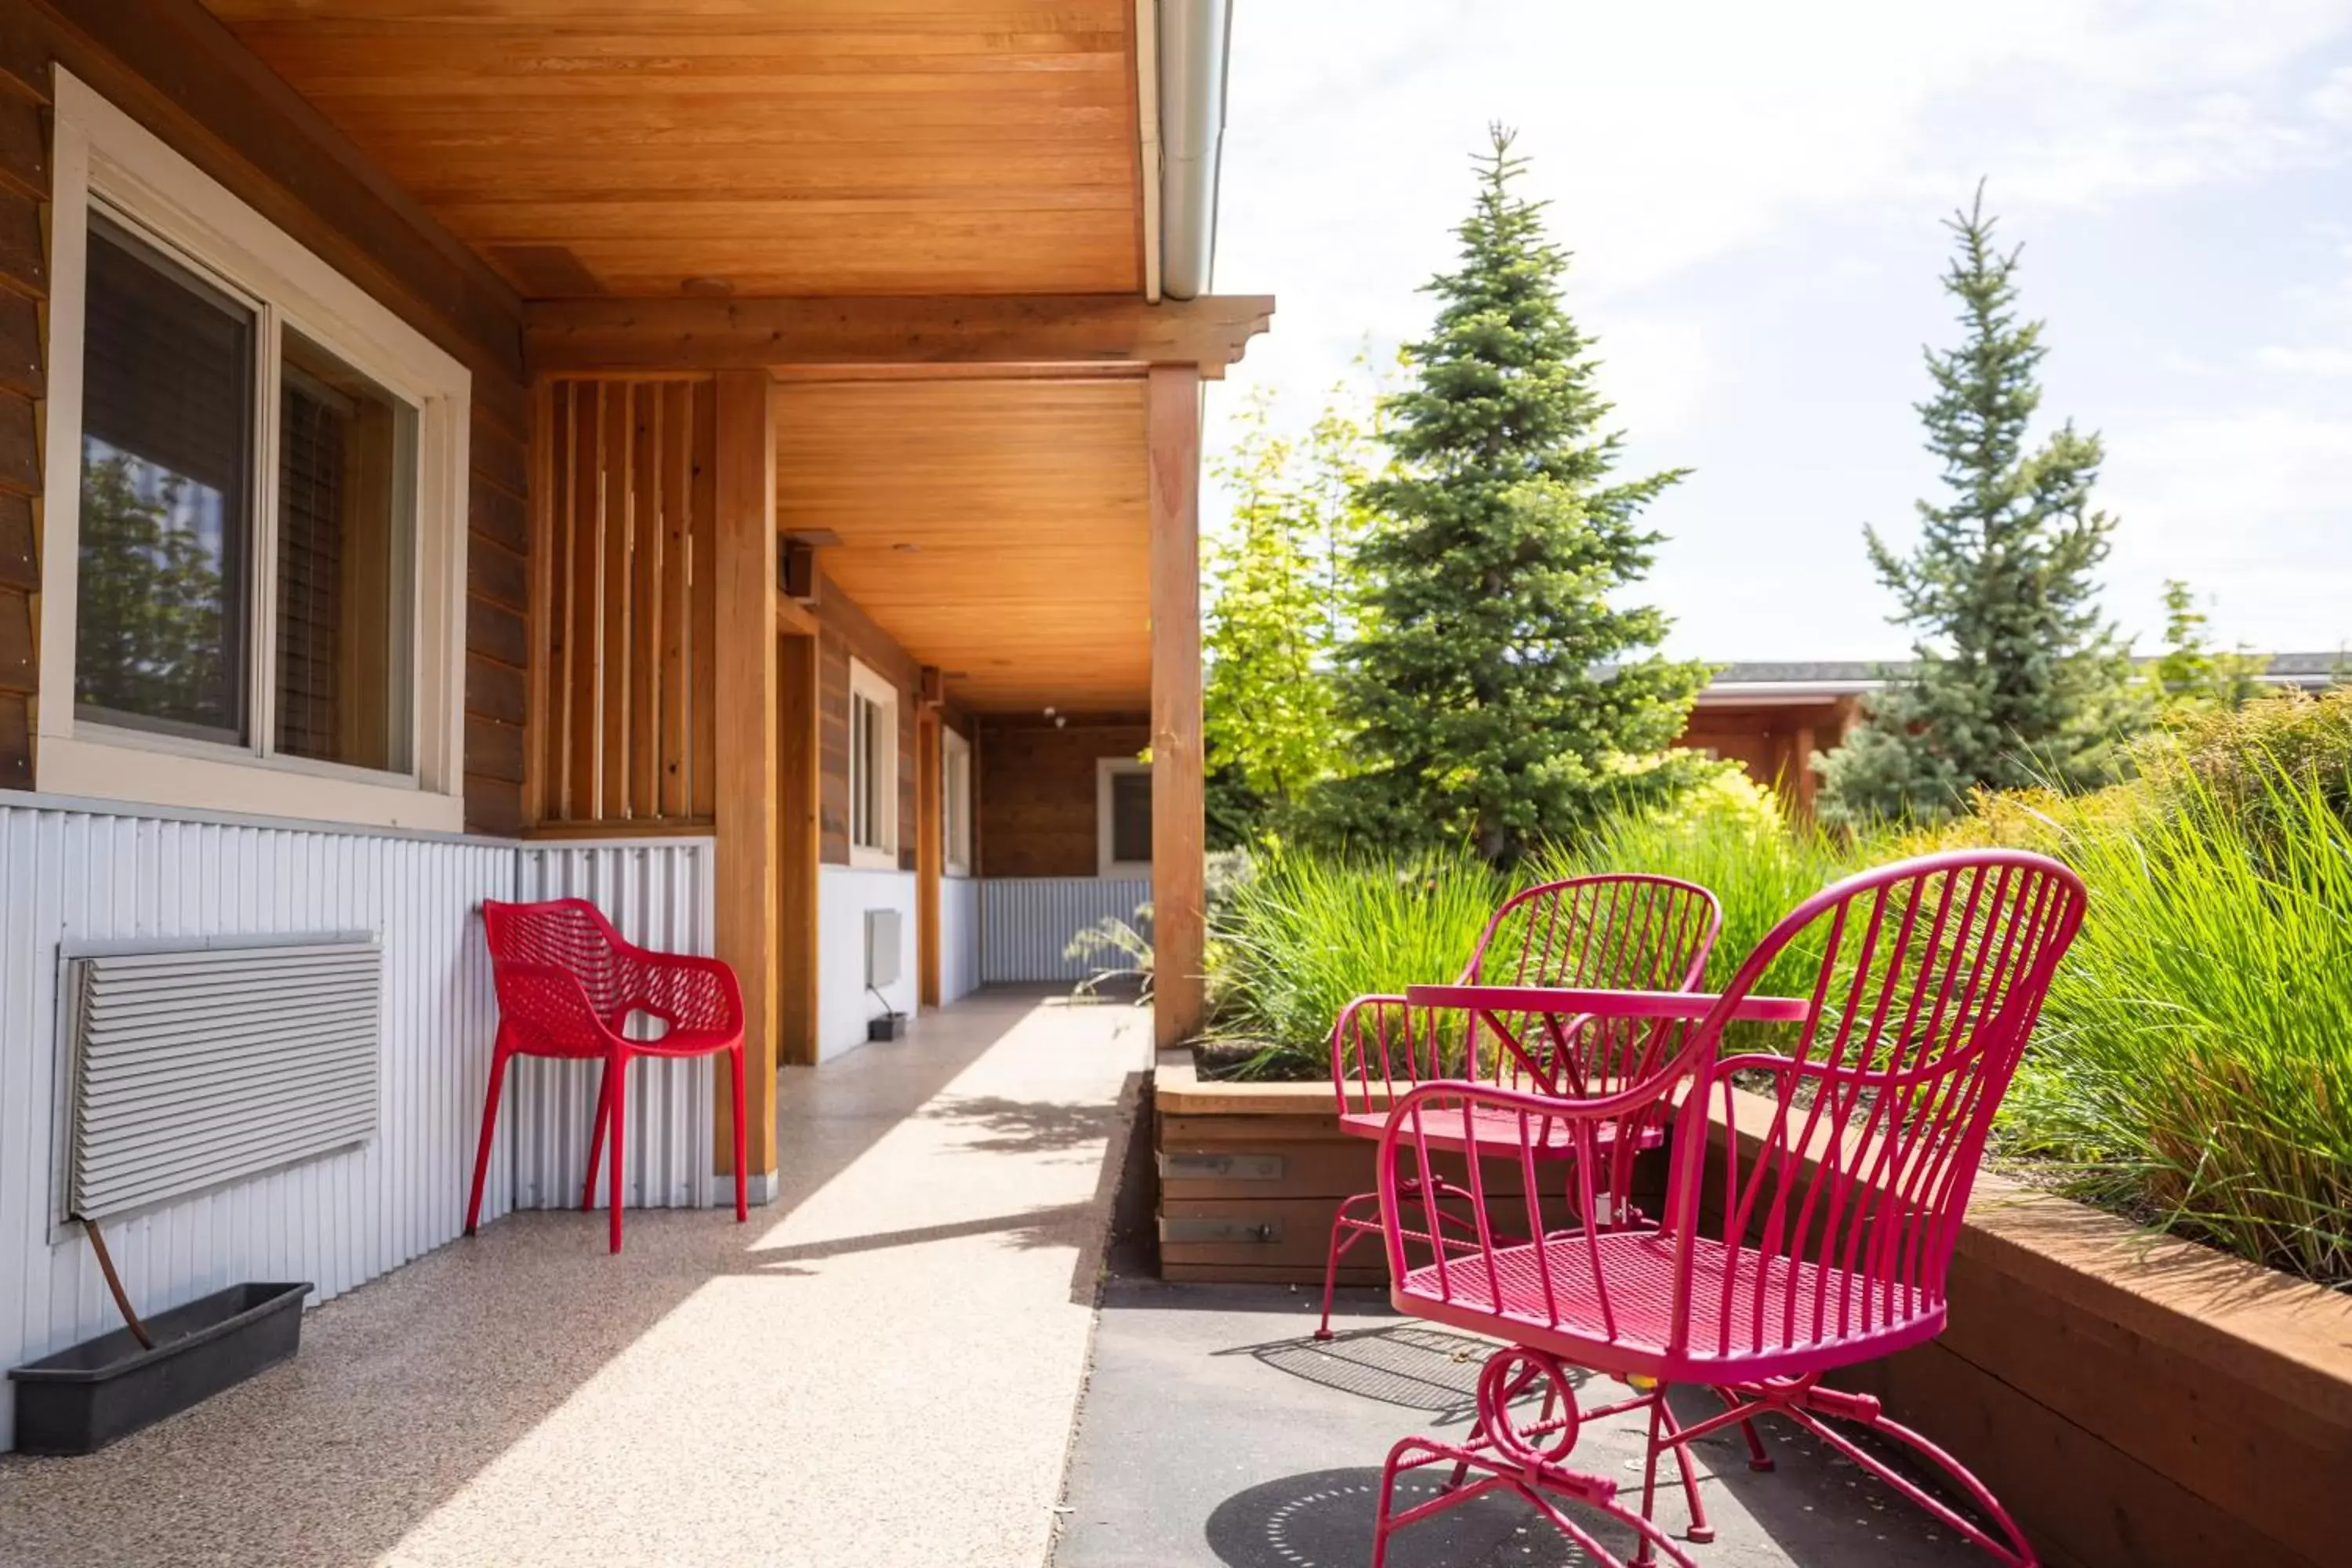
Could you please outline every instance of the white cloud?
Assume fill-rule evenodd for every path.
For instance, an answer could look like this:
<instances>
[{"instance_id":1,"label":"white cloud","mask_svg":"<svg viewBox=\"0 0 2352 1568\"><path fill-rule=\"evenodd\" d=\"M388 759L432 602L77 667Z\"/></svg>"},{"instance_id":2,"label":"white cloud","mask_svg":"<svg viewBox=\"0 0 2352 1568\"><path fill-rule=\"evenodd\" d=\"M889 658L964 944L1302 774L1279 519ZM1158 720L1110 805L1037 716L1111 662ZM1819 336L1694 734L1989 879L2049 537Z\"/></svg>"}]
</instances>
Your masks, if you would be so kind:
<instances>
[{"instance_id":1,"label":"white cloud","mask_svg":"<svg viewBox=\"0 0 2352 1568\"><path fill-rule=\"evenodd\" d=\"M2317 345L2292 348L2273 345L2262 348L2256 354L2257 363L2265 368L2294 374L2331 380L2352 377L2352 349L2329 345Z\"/></svg>"},{"instance_id":2,"label":"white cloud","mask_svg":"<svg viewBox=\"0 0 2352 1568\"><path fill-rule=\"evenodd\" d=\"M2336 68L2322 86L2311 93L2308 101L2312 110L2325 120L2339 122L2352 122L2352 66Z\"/></svg>"},{"instance_id":3,"label":"white cloud","mask_svg":"<svg viewBox=\"0 0 2352 1568\"><path fill-rule=\"evenodd\" d=\"M2124 520L2111 564L2109 603L2127 625L2153 629L2161 581L2179 577L2214 598L2213 627L2219 640L2270 648L2324 649L2352 642L2352 562L2342 544L2352 533L2352 485L2347 485L2346 455L2352 452L2352 412L2334 416L2320 413L2261 409L2158 421L2110 435L2103 501Z\"/></svg>"}]
</instances>

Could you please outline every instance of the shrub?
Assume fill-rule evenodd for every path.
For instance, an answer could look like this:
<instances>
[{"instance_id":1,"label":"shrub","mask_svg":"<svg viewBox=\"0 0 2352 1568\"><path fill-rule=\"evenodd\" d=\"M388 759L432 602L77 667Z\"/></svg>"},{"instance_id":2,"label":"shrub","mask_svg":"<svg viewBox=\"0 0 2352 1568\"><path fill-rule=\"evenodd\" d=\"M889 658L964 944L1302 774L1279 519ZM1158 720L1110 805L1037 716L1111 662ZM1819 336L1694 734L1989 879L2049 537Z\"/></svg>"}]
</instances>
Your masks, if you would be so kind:
<instances>
[{"instance_id":1,"label":"shrub","mask_svg":"<svg viewBox=\"0 0 2352 1568\"><path fill-rule=\"evenodd\" d=\"M2053 1162L2066 1192L2320 1281L2352 1283L2352 830L2341 808L2352 747L2331 764L2292 750L2273 764L2256 749L2235 752L2226 772L2193 768L2138 794L2137 812L2115 806L2071 825L2058 851L2083 875L2092 893L2089 917L2062 971L2001 1121L2004 1151Z\"/></svg>"},{"instance_id":2,"label":"shrub","mask_svg":"<svg viewBox=\"0 0 2352 1568\"><path fill-rule=\"evenodd\" d=\"M1422 861L1292 854L1277 856L1230 887L1220 909L1213 911L1213 1039L1250 1042L1260 1047L1239 1070L1243 1076L1314 1079L1328 1072L1328 1033L1340 1008L1357 996L1456 976L1507 888L1500 878L1465 851Z\"/></svg>"}]
</instances>

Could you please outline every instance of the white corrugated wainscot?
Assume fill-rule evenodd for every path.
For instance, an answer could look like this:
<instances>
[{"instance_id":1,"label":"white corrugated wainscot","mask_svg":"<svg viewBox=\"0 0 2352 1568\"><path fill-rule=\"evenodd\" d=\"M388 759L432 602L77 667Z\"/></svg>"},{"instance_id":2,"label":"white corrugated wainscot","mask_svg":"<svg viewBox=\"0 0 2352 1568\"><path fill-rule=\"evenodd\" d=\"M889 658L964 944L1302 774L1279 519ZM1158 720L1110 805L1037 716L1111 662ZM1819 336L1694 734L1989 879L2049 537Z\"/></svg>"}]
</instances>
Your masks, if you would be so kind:
<instances>
[{"instance_id":1,"label":"white corrugated wainscot","mask_svg":"<svg viewBox=\"0 0 2352 1568\"><path fill-rule=\"evenodd\" d=\"M0 803L0 1367L20 1363L115 1328L120 1320L79 1229L54 1231L59 950L62 943L372 931L383 944L378 1133L370 1142L109 1223L108 1242L133 1300L152 1313L243 1280L313 1280L318 1301L348 1290L457 1237L461 1227L496 1017L478 911L482 900L575 893L595 900L627 934L656 945L709 952L712 928L711 847L708 838L577 844L409 834L117 807L27 794ZM641 1063L632 1079L632 1201L701 1205L712 1194L709 1068ZM527 1205L576 1202L587 1113L566 1074L519 1068L484 1199L485 1220L514 1208L519 1177ZM0 1378L0 1449L13 1436L14 1393Z\"/></svg>"},{"instance_id":2,"label":"white corrugated wainscot","mask_svg":"<svg viewBox=\"0 0 2352 1568\"><path fill-rule=\"evenodd\" d=\"M709 954L715 949L714 841L705 837L615 841L532 841L520 847L516 898L525 900L581 897L597 905L629 941L661 951ZM625 1207L707 1206L717 1200L713 1113L716 1058L677 1059L637 1058L630 1069L625 1142ZM578 1203L586 1164L601 1066L589 1063L517 1058L501 1121L513 1147L514 1207L561 1207ZM605 1178L600 1174L594 1206L606 1206ZM731 1177L725 1184L726 1202L734 1201Z\"/></svg>"},{"instance_id":3,"label":"white corrugated wainscot","mask_svg":"<svg viewBox=\"0 0 2352 1568\"><path fill-rule=\"evenodd\" d=\"M940 977L941 1004L951 1003L977 990L980 984L980 886L977 879L967 876L946 876L940 879Z\"/></svg>"},{"instance_id":4,"label":"white corrugated wainscot","mask_svg":"<svg viewBox=\"0 0 2352 1568\"><path fill-rule=\"evenodd\" d=\"M982 984L1075 983L1116 962L1116 954L1095 959L1065 956L1074 935L1108 919L1122 921L1149 941L1151 922L1137 912L1151 900L1150 879L1085 878L986 878L982 882L980 963Z\"/></svg>"}]
</instances>

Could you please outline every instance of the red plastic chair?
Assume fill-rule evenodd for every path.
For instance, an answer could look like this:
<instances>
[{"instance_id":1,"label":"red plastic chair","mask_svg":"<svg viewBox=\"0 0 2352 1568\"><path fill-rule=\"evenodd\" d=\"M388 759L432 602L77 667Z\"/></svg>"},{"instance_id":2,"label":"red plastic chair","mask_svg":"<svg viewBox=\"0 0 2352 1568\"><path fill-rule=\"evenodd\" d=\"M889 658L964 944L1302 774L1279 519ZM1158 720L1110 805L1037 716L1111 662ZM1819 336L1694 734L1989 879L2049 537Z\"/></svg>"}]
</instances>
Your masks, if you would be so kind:
<instances>
[{"instance_id":1,"label":"red plastic chair","mask_svg":"<svg viewBox=\"0 0 2352 1568\"><path fill-rule=\"evenodd\" d=\"M735 1196L738 1223L748 1220L744 1110L743 1010L738 981L728 965L712 958L651 952L626 942L598 909L583 900L565 899L526 905L487 900L482 905L500 1014L466 1223L466 1234L475 1233L507 1067L514 1055L602 1060L604 1064L581 1207L592 1208L602 1145L610 1141L610 1248L622 1249L626 1068L633 1056L676 1058L727 1053L733 1074ZM658 1019L666 1032L654 1038L631 1038L625 1033L634 1014Z\"/></svg>"},{"instance_id":2,"label":"red plastic chair","mask_svg":"<svg viewBox=\"0 0 2352 1568\"><path fill-rule=\"evenodd\" d=\"M1599 1083L1641 1077L1665 1033L1655 1024L1535 1016L1486 1017L1410 1006L1402 996L1374 995L1352 1001L1336 1021L1331 1038L1332 1074L1341 1131L1374 1141L1384 1136L1393 1100L1423 1081L1482 1078L1496 1086L1578 1094ZM1695 884L1649 874L1611 873L1556 881L1524 889L1503 903L1485 928L1458 984L1681 991L1700 982L1722 922L1713 894ZM1318 1340L1331 1339L1329 1321L1339 1262L1360 1240L1381 1233L1376 1190L1347 1197L1333 1216ZM1474 1158L1518 1152L1515 1121L1475 1117L1466 1148ZM1564 1136L1536 1150L1539 1161L1572 1158L1573 1143ZM1437 1211L1465 1246L1472 1239L1451 1209ZM1449 1181L1438 1194L1459 1205L1470 1194ZM1458 1138L1436 1145L1454 1153L1466 1150Z\"/></svg>"},{"instance_id":3,"label":"red plastic chair","mask_svg":"<svg viewBox=\"0 0 2352 1568\"><path fill-rule=\"evenodd\" d=\"M1480 1085L1433 1083L1404 1097L1381 1149L1381 1200L1395 1307L1403 1312L1503 1339L1479 1380L1477 1423L1464 1441L1408 1437L1390 1452L1376 1525L1375 1568L1394 1531L1499 1487L1522 1495L1598 1562L1620 1563L1562 1505L1581 1504L1637 1531L1636 1564L1691 1561L1653 1523L1658 1456L1675 1452L1697 1540L1707 1535L1685 1448L1695 1438L1771 1414L1806 1428L2011 1568L2035 1564L2032 1545L1982 1483L1927 1439L1885 1418L1874 1397L1822 1385L1824 1373L1932 1340L1946 1325L1946 1276L1991 1122L2086 904L2081 882L2058 862L2026 853L1969 850L1865 872L1809 900L1768 933L1721 996L1688 999L1557 991L1547 1005L1566 1015L1695 1017L1680 1051L1646 1080L1618 1091L1562 1100ZM1476 1164L1471 1166L1473 1247L1429 1247L1430 1149L1502 1121L1527 1181L1529 1243L1496 1238ZM1639 1131L1674 1123L1663 1219L1546 1233L1536 1218L1535 1160L1561 1135L1576 1149L1569 1195L1580 1215L1608 1214L1629 1198ZM1614 1479L1569 1466L1581 1420L1645 1409L1650 1435L1638 1514L1619 1503ZM1825 1423L1848 1422L1906 1445L1963 1488L1979 1517L1963 1514ZM1728 1023L1758 1016L1796 1022L1786 1053L1722 1045ZM1569 1365L1633 1381L1634 1397L1580 1414ZM1435 1498L1398 1511L1392 1491L1401 1472L1447 1462L1455 1481ZM1677 1383L1712 1388L1726 1409L1683 1426L1666 1402ZM1754 994L1777 959L1811 986L1805 998L1776 1001ZM1513 1407L1543 1384L1543 1414Z\"/></svg>"}]
</instances>

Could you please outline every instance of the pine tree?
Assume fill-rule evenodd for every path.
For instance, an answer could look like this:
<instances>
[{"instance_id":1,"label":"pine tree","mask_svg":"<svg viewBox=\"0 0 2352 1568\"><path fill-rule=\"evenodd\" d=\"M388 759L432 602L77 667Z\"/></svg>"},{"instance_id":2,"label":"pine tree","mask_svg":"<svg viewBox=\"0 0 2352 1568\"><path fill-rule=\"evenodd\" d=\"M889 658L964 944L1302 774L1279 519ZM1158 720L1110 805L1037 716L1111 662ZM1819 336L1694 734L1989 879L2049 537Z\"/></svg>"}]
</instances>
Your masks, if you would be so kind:
<instances>
[{"instance_id":1,"label":"pine tree","mask_svg":"<svg viewBox=\"0 0 2352 1568\"><path fill-rule=\"evenodd\" d=\"M1909 556L1898 555L1874 529L1864 528L1873 566L1899 604L1893 621L1915 628L1914 664L1868 704L1864 721L1843 748L1822 760L1823 816L1839 822L1934 817L1958 807L1972 789L2095 783L2110 772L2115 736L2134 720L2130 659L2097 610L2095 570L2106 556L2116 519L2089 506L2103 453L2099 438L2063 423L2039 448L2027 448L2028 428L2039 405L2043 324L2016 316L2018 249L1999 250L1979 187L1973 205L1946 221L1958 243L1943 287L1959 301L1964 341L1952 351L1925 351L1935 395L1917 406L1948 492L1941 505L1920 501L1921 540Z\"/></svg>"},{"instance_id":2,"label":"pine tree","mask_svg":"<svg viewBox=\"0 0 2352 1568\"><path fill-rule=\"evenodd\" d=\"M1668 623L1654 607L1613 607L1610 596L1646 573L1658 535L1636 525L1639 510L1683 476L1679 469L1612 484L1622 437L1599 431L1612 406L1598 395L1593 346L1566 313L1559 292L1569 257L1545 236L1542 205L1515 190L1527 161L1512 155L1512 132L1496 126L1472 215L1459 226L1461 266L1426 286L1441 303L1432 334L1407 350L1413 384L1383 405L1392 469L1362 487L1372 520L1358 558L1366 583L1360 619L1343 658L1342 706L1367 768L1339 798L1360 833L1409 842L1465 838L1491 862L1508 865L1543 838L1573 834L1613 805L1668 793L1704 768L1695 754L1667 752L1707 671L1654 654Z\"/></svg>"}]
</instances>

